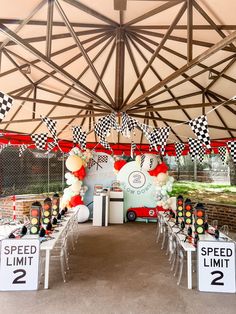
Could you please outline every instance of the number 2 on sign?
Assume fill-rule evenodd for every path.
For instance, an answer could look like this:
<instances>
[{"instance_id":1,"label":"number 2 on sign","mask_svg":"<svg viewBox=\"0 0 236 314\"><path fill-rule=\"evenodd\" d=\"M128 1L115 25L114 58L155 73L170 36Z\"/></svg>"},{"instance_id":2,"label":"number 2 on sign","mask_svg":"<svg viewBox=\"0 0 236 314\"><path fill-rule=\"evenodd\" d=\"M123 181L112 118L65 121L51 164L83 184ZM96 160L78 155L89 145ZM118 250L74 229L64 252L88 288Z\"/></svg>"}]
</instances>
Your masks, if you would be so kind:
<instances>
[{"instance_id":1,"label":"number 2 on sign","mask_svg":"<svg viewBox=\"0 0 236 314\"><path fill-rule=\"evenodd\" d=\"M23 269L18 269L12 272L15 274L20 273L22 273L14 279L12 283L15 284L25 284L26 282L26 280L19 280L26 276L26 271Z\"/></svg>"},{"instance_id":2,"label":"number 2 on sign","mask_svg":"<svg viewBox=\"0 0 236 314\"><path fill-rule=\"evenodd\" d=\"M137 174L136 174L134 175L133 176L133 183L136 184L136 183L139 184L141 183L141 175Z\"/></svg>"},{"instance_id":3,"label":"number 2 on sign","mask_svg":"<svg viewBox=\"0 0 236 314\"><path fill-rule=\"evenodd\" d=\"M219 271L213 271L212 270L211 275L217 275L215 274L219 275L219 276L212 280L211 285L219 285L223 286L224 284L223 282L219 282L219 280L223 278L224 276L223 272Z\"/></svg>"}]
</instances>

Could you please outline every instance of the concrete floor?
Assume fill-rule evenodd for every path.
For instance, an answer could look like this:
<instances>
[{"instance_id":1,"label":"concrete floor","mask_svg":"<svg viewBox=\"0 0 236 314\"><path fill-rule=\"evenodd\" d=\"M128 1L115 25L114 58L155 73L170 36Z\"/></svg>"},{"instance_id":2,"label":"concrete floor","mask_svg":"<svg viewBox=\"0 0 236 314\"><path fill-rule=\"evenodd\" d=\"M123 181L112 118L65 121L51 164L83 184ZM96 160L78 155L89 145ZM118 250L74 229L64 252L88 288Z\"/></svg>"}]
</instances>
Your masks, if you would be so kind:
<instances>
[{"instance_id":1,"label":"concrete floor","mask_svg":"<svg viewBox=\"0 0 236 314\"><path fill-rule=\"evenodd\" d=\"M193 290L187 290L185 275L180 286L176 286L176 279L170 271L170 267L165 254L155 242L155 223L129 223L122 225L114 225L106 228L94 227L89 223L79 225L80 235L78 244L75 252L70 259L71 270L68 276L68 282L64 284L61 278L57 261L51 265L50 290L43 290L41 286L39 291L31 292L0 292L0 313L8 314L65 313L92 314L145 313L170 314L174 313L215 314L236 314L236 294L218 294L197 292L196 285Z\"/></svg>"}]
</instances>

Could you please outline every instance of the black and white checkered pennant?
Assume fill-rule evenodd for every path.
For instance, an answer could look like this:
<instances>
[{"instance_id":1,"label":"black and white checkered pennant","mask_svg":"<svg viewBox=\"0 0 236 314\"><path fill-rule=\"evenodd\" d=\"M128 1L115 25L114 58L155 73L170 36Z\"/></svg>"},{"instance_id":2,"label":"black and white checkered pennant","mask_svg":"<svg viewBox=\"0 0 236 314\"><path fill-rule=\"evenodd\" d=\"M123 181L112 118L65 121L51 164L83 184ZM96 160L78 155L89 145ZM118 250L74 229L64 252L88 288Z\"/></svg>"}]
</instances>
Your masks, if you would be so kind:
<instances>
[{"instance_id":1,"label":"black and white checkered pennant","mask_svg":"<svg viewBox=\"0 0 236 314\"><path fill-rule=\"evenodd\" d=\"M8 148L8 144L4 144L0 145L0 154L7 146Z\"/></svg>"},{"instance_id":2,"label":"black and white checkered pennant","mask_svg":"<svg viewBox=\"0 0 236 314\"><path fill-rule=\"evenodd\" d=\"M151 131L149 126L145 124L141 123L138 122L138 126L142 131L147 140L149 140L150 135Z\"/></svg>"},{"instance_id":3,"label":"black and white checkered pennant","mask_svg":"<svg viewBox=\"0 0 236 314\"><path fill-rule=\"evenodd\" d=\"M49 142L47 146L47 151L49 152L54 149L57 145L57 143L55 142Z\"/></svg>"},{"instance_id":4,"label":"black and white checkered pennant","mask_svg":"<svg viewBox=\"0 0 236 314\"><path fill-rule=\"evenodd\" d=\"M121 130L121 129L119 125L116 120L116 116L115 113L111 113L110 115L111 127L114 129L118 132L122 131Z\"/></svg>"},{"instance_id":5,"label":"black and white checkered pennant","mask_svg":"<svg viewBox=\"0 0 236 314\"><path fill-rule=\"evenodd\" d=\"M175 144L175 148L177 161L179 161L180 156L181 156L183 151L185 147L185 144L184 143L176 142Z\"/></svg>"},{"instance_id":6,"label":"black and white checkered pennant","mask_svg":"<svg viewBox=\"0 0 236 314\"><path fill-rule=\"evenodd\" d=\"M190 125L193 131L199 140L200 141L204 144L205 144L208 149L211 149L211 145L210 140L208 128L207 116L203 115L201 116L200 116L195 119L189 121L189 125Z\"/></svg>"},{"instance_id":7,"label":"black and white checkered pennant","mask_svg":"<svg viewBox=\"0 0 236 314\"><path fill-rule=\"evenodd\" d=\"M27 145L25 144L21 145L20 144L19 151L19 157L21 157L26 149L27 149Z\"/></svg>"},{"instance_id":8,"label":"black and white checkered pennant","mask_svg":"<svg viewBox=\"0 0 236 314\"><path fill-rule=\"evenodd\" d=\"M86 131L82 131L81 127L79 126L75 127L72 127L73 135L73 143L75 144L79 144L82 150L85 150L86 148L86 141L87 135Z\"/></svg>"},{"instance_id":9,"label":"black and white checkered pennant","mask_svg":"<svg viewBox=\"0 0 236 314\"><path fill-rule=\"evenodd\" d=\"M227 148L223 146L222 147L218 147L218 151L221 159L224 165L226 163L227 155Z\"/></svg>"},{"instance_id":10,"label":"black and white checkered pennant","mask_svg":"<svg viewBox=\"0 0 236 314\"><path fill-rule=\"evenodd\" d=\"M137 120L130 116L124 112L122 114L122 119L121 132L123 136L130 137L130 132L135 129L134 128L138 126L138 124Z\"/></svg>"},{"instance_id":11,"label":"black and white checkered pennant","mask_svg":"<svg viewBox=\"0 0 236 314\"><path fill-rule=\"evenodd\" d=\"M96 124L95 125L94 130L97 135L101 138L105 138L106 137L110 134L110 130L112 126L112 123L114 123L113 117L111 115L107 115L107 116L100 118Z\"/></svg>"},{"instance_id":12,"label":"black and white checkered pennant","mask_svg":"<svg viewBox=\"0 0 236 314\"><path fill-rule=\"evenodd\" d=\"M13 103L13 99L9 96L8 95L1 92L0 93L0 123L3 120L6 115L6 114L11 108Z\"/></svg>"},{"instance_id":13,"label":"black and white checkered pennant","mask_svg":"<svg viewBox=\"0 0 236 314\"><path fill-rule=\"evenodd\" d=\"M227 143L228 148L229 146L229 151L231 156L234 163L236 163L236 141L230 141L228 142Z\"/></svg>"},{"instance_id":14,"label":"black and white checkered pennant","mask_svg":"<svg viewBox=\"0 0 236 314\"><path fill-rule=\"evenodd\" d=\"M198 139L194 139L190 138L188 139L189 145L189 152L191 156L192 162L197 157L202 146L202 144Z\"/></svg>"},{"instance_id":15,"label":"black and white checkered pennant","mask_svg":"<svg viewBox=\"0 0 236 314\"><path fill-rule=\"evenodd\" d=\"M45 123L49 131L53 138L56 143L58 142L57 133L56 127L57 123L57 121L50 119L51 118L41 116L42 121Z\"/></svg>"},{"instance_id":16,"label":"black and white checkered pennant","mask_svg":"<svg viewBox=\"0 0 236 314\"><path fill-rule=\"evenodd\" d=\"M31 135L31 137L34 142L36 147L41 150L44 150L47 142L47 133L42 133L38 134L35 134Z\"/></svg>"},{"instance_id":17,"label":"black and white checkered pennant","mask_svg":"<svg viewBox=\"0 0 236 314\"><path fill-rule=\"evenodd\" d=\"M157 151L157 146L159 145L161 146L160 151L163 156L165 152L166 143L169 135L170 129L170 127L164 127L162 128L156 128L151 132L149 137L150 145L150 150L154 147Z\"/></svg>"},{"instance_id":18,"label":"black and white checkered pennant","mask_svg":"<svg viewBox=\"0 0 236 314\"><path fill-rule=\"evenodd\" d=\"M105 138L100 137L99 143L105 148L108 150L111 150L112 152L112 150L109 144L106 140Z\"/></svg>"},{"instance_id":19,"label":"black and white checkered pennant","mask_svg":"<svg viewBox=\"0 0 236 314\"><path fill-rule=\"evenodd\" d=\"M132 140L131 142L131 150L130 155L133 159L135 148L136 150L136 145Z\"/></svg>"},{"instance_id":20,"label":"black and white checkered pennant","mask_svg":"<svg viewBox=\"0 0 236 314\"><path fill-rule=\"evenodd\" d=\"M205 155L205 147L202 146L199 150L198 155L198 159L201 164L203 163Z\"/></svg>"}]
</instances>

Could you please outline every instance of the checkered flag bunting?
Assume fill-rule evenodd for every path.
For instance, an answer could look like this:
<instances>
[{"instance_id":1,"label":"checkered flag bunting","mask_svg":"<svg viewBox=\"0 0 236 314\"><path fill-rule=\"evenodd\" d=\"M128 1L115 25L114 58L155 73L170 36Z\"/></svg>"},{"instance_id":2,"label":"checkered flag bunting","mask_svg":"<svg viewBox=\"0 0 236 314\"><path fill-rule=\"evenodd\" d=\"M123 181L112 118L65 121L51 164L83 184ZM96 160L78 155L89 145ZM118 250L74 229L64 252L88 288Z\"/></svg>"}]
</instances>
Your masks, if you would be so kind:
<instances>
[{"instance_id":1,"label":"checkered flag bunting","mask_svg":"<svg viewBox=\"0 0 236 314\"><path fill-rule=\"evenodd\" d=\"M218 152L223 163L224 164L226 163L227 155L227 148L222 146L223 147L218 147Z\"/></svg>"},{"instance_id":2,"label":"checkered flag bunting","mask_svg":"<svg viewBox=\"0 0 236 314\"><path fill-rule=\"evenodd\" d=\"M175 144L175 148L177 161L179 161L180 156L181 156L183 151L185 147L185 144L184 143L176 142Z\"/></svg>"},{"instance_id":3,"label":"checkered flag bunting","mask_svg":"<svg viewBox=\"0 0 236 314\"><path fill-rule=\"evenodd\" d=\"M79 144L82 150L85 150L86 148L86 143L87 133L84 131L82 131L81 127L77 126L78 127L74 127L72 128L73 134L73 143L75 144Z\"/></svg>"},{"instance_id":4,"label":"checkered flag bunting","mask_svg":"<svg viewBox=\"0 0 236 314\"><path fill-rule=\"evenodd\" d=\"M0 122L5 118L6 114L11 108L13 103L13 99L9 96L8 95L1 92L0 93Z\"/></svg>"},{"instance_id":5,"label":"checkered flag bunting","mask_svg":"<svg viewBox=\"0 0 236 314\"><path fill-rule=\"evenodd\" d=\"M189 152L191 156L192 162L197 157L202 146L202 144L198 139L194 139L190 138L188 139L189 145Z\"/></svg>"},{"instance_id":6,"label":"checkered flag bunting","mask_svg":"<svg viewBox=\"0 0 236 314\"><path fill-rule=\"evenodd\" d=\"M199 150L198 155L198 159L201 164L203 163L205 155L205 147L202 146Z\"/></svg>"},{"instance_id":7,"label":"checkered flag bunting","mask_svg":"<svg viewBox=\"0 0 236 314\"><path fill-rule=\"evenodd\" d=\"M31 135L31 137L34 142L36 147L41 150L44 150L47 142L47 133L42 133L38 134L35 134Z\"/></svg>"},{"instance_id":8,"label":"checkered flag bunting","mask_svg":"<svg viewBox=\"0 0 236 314\"><path fill-rule=\"evenodd\" d=\"M135 148L136 150L136 145L132 140L131 142L131 150L130 155L133 159Z\"/></svg>"},{"instance_id":9,"label":"checkered flag bunting","mask_svg":"<svg viewBox=\"0 0 236 314\"><path fill-rule=\"evenodd\" d=\"M4 144L0 145L0 154L7 146L8 148L8 144Z\"/></svg>"},{"instance_id":10,"label":"checkered flag bunting","mask_svg":"<svg viewBox=\"0 0 236 314\"><path fill-rule=\"evenodd\" d=\"M195 119L189 121L189 125L190 125L195 135L196 135L200 142L201 142L206 145L207 149L211 149L211 145L210 140L208 128L207 116L203 115L201 116L200 116Z\"/></svg>"},{"instance_id":11,"label":"checkered flag bunting","mask_svg":"<svg viewBox=\"0 0 236 314\"><path fill-rule=\"evenodd\" d=\"M58 142L57 133L56 127L57 123L57 121L50 119L51 118L41 116L42 121L45 123L49 131L53 138L56 143Z\"/></svg>"},{"instance_id":12,"label":"checkered flag bunting","mask_svg":"<svg viewBox=\"0 0 236 314\"><path fill-rule=\"evenodd\" d=\"M47 144L47 149L48 153L55 148L58 144L57 142L50 142L48 143Z\"/></svg>"},{"instance_id":13,"label":"checkered flag bunting","mask_svg":"<svg viewBox=\"0 0 236 314\"><path fill-rule=\"evenodd\" d=\"M236 163L236 141L231 141L227 142L227 145L229 149L230 154L234 163Z\"/></svg>"},{"instance_id":14,"label":"checkered flag bunting","mask_svg":"<svg viewBox=\"0 0 236 314\"><path fill-rule=\"evenodd\" d=\"M156 128L151 132L149 137L150 147L149 149L151 150L154 147L157 151L157 146L159 145L161 146L160 151L163 156L165 152L166 143L169 135L170 129L170 127L164 127L162 128Z\"/></svg>"},{"instance_id":15,"label":"checkered flag bunting","mask_svg":"<svg viewBox=\"0 0 236 314\"><path fill-rule=\"evenodd\" d=\"M97 135L101 138L105 138L106 137L110 134L110 130L115 124L114 120L114 116L115 115L112 114L108 115L99 119L97 123L95 125L94 130Z\"/></svg>"},{"instance_id":16,"label":"checkered flag bunting","mask_svg":"<svg viewBox=\"0 0 236 314\"><path fill-rule=\"evenodd\" d=\"M145 124L141 123L138 122L138 126L142 131L147 140L149 140L150 135L151 131L149 126Z\"/></svg>"},{"instance_id":17,"label":"checkered flag bunting","mask_svg":"<svg viewBox=\"0 0 236 314\"><path fill-rule=\"evenodd\" d=\"M108 150L111 150L112 152L112 150L109 144L106 140L105 138L100 138L99 142L102 146Z\"/></svg>"},{"instance_id":18,"label":"checkered flag bunting","mask_svg":"<svg viewBox=\"0 0 236 314\"><path fill-rule=\"evenodd\" d=\"M122 114L122 119L121 132L123 136L130 137L130 132L134 130L134 128L138 126L138 124L137 120L130 116L124 112Z\"/></svg>"},{"instance_id":19,"label":"checkered flag bunting","mask_svg":"<svg viewBox=\"0 0 236 314\"><path fill-rule=\"evenodd\" d=\"M21 145L20 144L19 151L19 157L21 157L26 149L27 149L27 145L25 144Z\"/></svg>"}]
</instances>

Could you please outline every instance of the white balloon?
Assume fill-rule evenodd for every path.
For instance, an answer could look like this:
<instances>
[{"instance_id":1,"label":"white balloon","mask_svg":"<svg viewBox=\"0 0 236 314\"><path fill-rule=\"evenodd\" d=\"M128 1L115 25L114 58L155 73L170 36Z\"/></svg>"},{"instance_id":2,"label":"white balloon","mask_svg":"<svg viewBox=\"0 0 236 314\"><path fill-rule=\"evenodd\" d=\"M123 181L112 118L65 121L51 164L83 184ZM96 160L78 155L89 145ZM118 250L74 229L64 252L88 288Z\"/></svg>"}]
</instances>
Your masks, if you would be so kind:
<instances>
[{"instance_id":1,"label":"white balloon","mask_svg":"<svg viewBox=\"0 0 236 314\"><path fill-rule=\"evenodd\" d=\"M81 223L85 222L89 219L89 215L90 213L88 207L84 205L78 205L74 208L78 209L78 216L77 214L78 222Z\"/></svg>"},{"instance_id":2,"label":"white balloon","mask_svg":"<svg viewBox=\"0 0 236 314\"><path fill-rule=\"evenodd\" d=\"M76 194L80 194L79 193L81 189L82 182L78 180L79 181L77 181L70 186L72 187L70 187L72 191L76 193Z\"/></svg>"},{"instance_id":3,"label":"white balloon","mask_svg":"<svg viewBox=\"0 0 236 314\"><path fill-rule=\"evenodd\" d=\"M72 175L73 177L73 174L69 172L67 172L66 174L65 172L65 177L66 179L70 179L71 177Z\"/></svg>"}]
</instances>

